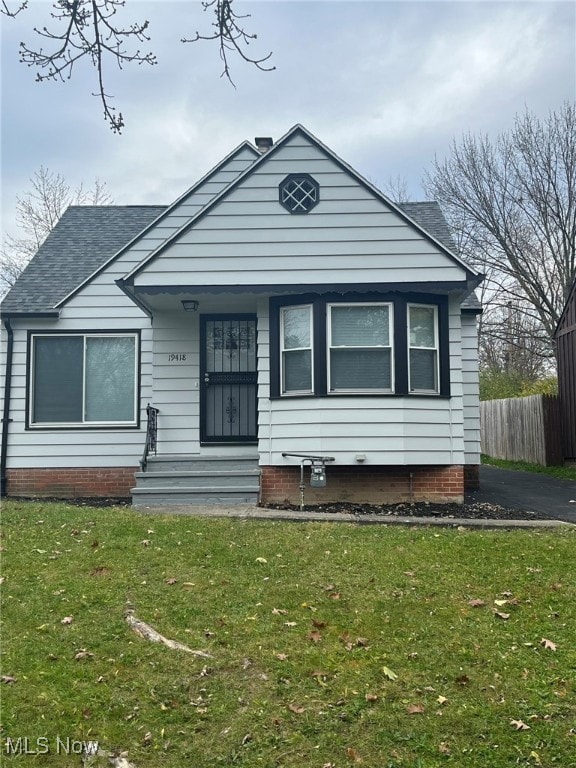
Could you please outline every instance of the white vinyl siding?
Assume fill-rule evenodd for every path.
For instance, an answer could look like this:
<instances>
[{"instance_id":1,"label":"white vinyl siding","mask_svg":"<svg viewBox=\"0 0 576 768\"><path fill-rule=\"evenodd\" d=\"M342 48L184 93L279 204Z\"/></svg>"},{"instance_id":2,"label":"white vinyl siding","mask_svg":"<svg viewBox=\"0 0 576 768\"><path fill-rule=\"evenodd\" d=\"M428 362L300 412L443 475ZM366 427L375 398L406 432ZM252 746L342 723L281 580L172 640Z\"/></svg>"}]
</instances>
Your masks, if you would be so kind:
<instances>
[{"instance_id":1,"label":"white vinyl siding","mask_svg":"<svg viewBox=\"0 0 576 768\"><path fill-rule=\"evenodd\" d=\"M319 148L312 145L302 135L295 135L239 185L146 265L134 278L135 285L242 285L337 284L394 282L409 283L449 280L459 281L465 278L464 269L357 181ZM287 175L308 173L319 183L321 200L308 214L294 215L283 208L278 199L279 185Z\"/></svg>"},{"instance_id":2,"label":"white vinyl siding","mask_svg":"<svg viewBox=\"0 0 576 768\"><path fill-rule=\"evenodd\" d=\"M408 351L409 389L410 393L438 393L440 376L438 314L438 307L434 305L408 304Z\"/></svg>"},{"instance_id":3,"label":"white vinyl siding","mask_svg":"<svg viewBox=\"0 0 576 768\"><path fill-rule=\"evenodd\" d=\"M480 465L480 410L479 387L478 341L477 320L476 315L469 313L462 313L461 317L462 329L462 366L463 388L464 426L465 464Z\"/></svg>"},{"instance_id":4,"label":"white vinyl siding","mask_svg":"<svg viewBox=\"0 0 576 768\"><path fill-rule=\"evenodd\" d=\"M385 392L390 393L394 390L393 311L393 305L386 303L327 304L328 378L328 392L334 393Z\"/></svg>"},{"instance_id":5,"label":"white vinyl siding","mask_svg":"<svg viewBox=\"0 0 576 768\"><path fill-rule=\"evenodd\" d=\"M137 467L144 447L146 424L146 404L154 402L152 325L149 317L124 294L115 283L141 262L156 247L183 225L209 200L254 161L254 152L244 149L227 161L211 178L183 196L179 205L135 242L118 258L114 260L62 306L60 319L13 319L14 349L10 413L13 420L10 424L6 468L111 467ZM27 329L60 333L83 331L140 331L140 429L116 428L26 430L27 403L26 368ZM164 412L159 415L160 430L166 427L162 451L175 450L191 453L199 451L198 412L190 409L190 400L198 399L198 390L165 382L158 385L158 389L168 389L173 394L163 396ZM3 349L6 349L6 331L2 328ZM187 401L178 405L173 402L179 399Z\"/></svg>"}]
</instances>

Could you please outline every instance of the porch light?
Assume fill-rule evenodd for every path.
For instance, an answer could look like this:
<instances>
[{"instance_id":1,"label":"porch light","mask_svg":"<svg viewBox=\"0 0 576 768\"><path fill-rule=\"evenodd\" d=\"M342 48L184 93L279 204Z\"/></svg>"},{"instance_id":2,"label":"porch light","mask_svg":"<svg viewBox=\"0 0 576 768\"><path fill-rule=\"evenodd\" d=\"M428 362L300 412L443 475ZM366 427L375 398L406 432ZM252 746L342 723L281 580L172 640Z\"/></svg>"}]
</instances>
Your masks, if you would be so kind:
<instances>
[{"instance_id":1,"label":"porch light","mask_svg":"<svg viewBox=\"0 0 576 768\"><path fill-rule=\"evenodd\" d=\"M185 311L190 312L196 312L199 306L199 302L196 300L182 300L182 305Z\"/></svg>"}]
</instances>

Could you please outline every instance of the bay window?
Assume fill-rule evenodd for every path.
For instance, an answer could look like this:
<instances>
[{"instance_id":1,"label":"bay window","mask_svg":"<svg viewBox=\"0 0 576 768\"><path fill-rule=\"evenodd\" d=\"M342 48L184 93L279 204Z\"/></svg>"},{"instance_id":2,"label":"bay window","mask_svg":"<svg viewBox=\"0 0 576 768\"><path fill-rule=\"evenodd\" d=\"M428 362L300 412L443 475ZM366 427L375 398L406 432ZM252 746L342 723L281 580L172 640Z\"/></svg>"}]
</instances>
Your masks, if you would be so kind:
<instances>
[{"instance_id":1,"label":"bay window","mask_svg":"<svg viewBox=\"0 0 576 768\"><path fill-rule=\"evenodd\" d=\"M109 334L99 333L76 333L72 334L30 334L31 365L29 380L29 427L131 426L136 426L138 418L137 407L138 333Z\"/></svg>"},{"instance_id":2,"label":"bay window","mask_svg":"<svg viewBox=\"0 0 576 768\"><path fill-rule=\"evenodd\" d=\"M272 297L270 301L270 393L272 398L290 396L343 397L348 395L402 397L450 397L450 383L448 296L399 291L358 293L350 291L345 293L306 294Z\"/></svg>"}]
</instances>

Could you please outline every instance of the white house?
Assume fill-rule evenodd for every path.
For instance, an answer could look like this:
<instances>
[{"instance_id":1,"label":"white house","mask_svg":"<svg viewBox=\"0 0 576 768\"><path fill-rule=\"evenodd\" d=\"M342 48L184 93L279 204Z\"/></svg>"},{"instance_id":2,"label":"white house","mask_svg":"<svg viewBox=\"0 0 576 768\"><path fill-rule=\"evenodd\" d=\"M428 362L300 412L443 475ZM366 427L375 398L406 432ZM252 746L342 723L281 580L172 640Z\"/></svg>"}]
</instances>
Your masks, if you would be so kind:
<instances>
[{"instance_id":1,"label":"white house","mask_svg":"<svg viewBox=\"0 0 576 768\"><path fill-rule=\"evenodd\" d=\"M132 496L135 504L254 500L268 502L298 499L302 461L307 485L311 469L317 488L306 490L307 501L340 499L386 503L402 500L462 501L465 485L477 484L479 459L479 415L475 288L482 277L458 257L438 205L434 202L394 204L299 124L278 141L244 142L169 207L115 206L69 208L2 304L4 414L1 451L3 492L12 495ZM142 459L146 439L153 450Z\"/></svg>"}]
</instances>

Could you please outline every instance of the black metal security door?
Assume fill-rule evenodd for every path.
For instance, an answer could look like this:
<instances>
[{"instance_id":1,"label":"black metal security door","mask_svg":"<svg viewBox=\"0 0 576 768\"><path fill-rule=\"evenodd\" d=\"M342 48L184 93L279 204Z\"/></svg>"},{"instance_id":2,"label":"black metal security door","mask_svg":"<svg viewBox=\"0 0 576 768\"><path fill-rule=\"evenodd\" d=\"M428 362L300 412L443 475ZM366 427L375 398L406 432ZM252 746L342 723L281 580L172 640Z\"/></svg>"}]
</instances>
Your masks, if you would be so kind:
<instances>
[{"instance_id":1,"label":"black metal security door","mask_svg":"<svg viewBox=\"0 0 576 768\"><path fill-rule=\"evenodd\" d=\"M201 354L200 363L201 385L201 443L252 443L257 441L257 375L256 316L251 314L231 315L201 315Z\"/></svg>"}]
</instances>

